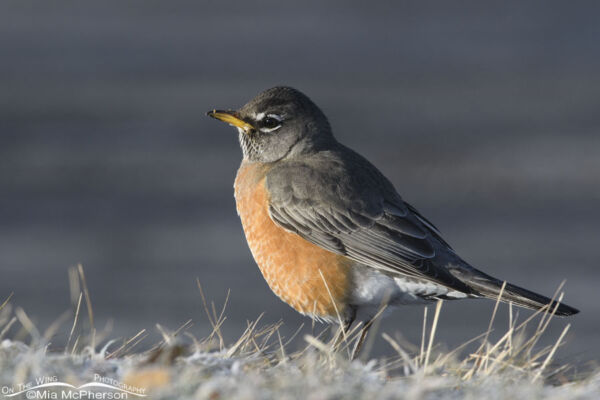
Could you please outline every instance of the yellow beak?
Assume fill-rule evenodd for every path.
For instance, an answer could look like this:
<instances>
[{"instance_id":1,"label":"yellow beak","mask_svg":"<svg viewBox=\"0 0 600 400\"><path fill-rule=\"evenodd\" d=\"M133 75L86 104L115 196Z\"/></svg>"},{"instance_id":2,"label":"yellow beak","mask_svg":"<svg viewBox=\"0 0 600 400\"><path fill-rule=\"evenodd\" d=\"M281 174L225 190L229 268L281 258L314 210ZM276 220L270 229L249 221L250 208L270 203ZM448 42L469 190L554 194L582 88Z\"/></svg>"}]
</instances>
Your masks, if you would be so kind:
<instances>
[{"instance_id":1,"label":"yellow beak","mask_svg":"<svg viewBox=\"0 0 600 400\"><path fill-rule=\"evenodd\" d=\"M206 113L211 117L222 121L227 123L232 126L242 129L246 134L250 131L255 129L255 127L249 123L243 120L239 117L237 112L233 111L213 110Z\"/></svg>"}]
</instances>

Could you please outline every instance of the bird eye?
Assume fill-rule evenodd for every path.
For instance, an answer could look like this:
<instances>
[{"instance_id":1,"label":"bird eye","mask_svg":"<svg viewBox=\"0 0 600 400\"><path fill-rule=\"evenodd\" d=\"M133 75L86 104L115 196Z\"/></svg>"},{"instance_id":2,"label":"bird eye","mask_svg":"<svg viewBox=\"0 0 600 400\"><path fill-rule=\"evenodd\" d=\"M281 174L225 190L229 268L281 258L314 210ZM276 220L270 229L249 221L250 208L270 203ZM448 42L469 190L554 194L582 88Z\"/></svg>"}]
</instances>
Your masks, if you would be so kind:
<instances>
[{"instance_id":1,"label":"bird eye","mask_svg":"<svg viewBox=\"0 0 600 400\"><path fill-rule=\"evenodd\" d=\"M261 119L260 122L261 131L266 132L270 132L275 130L281 127L281 118L278 116L271 114L270 114Z\"/></svg>"},{"instance_id":2,"label":"bird eye","mask_svg":"<svg viewBox=\"0 0 600 400\"><path fill-rule=\"evenodd\" d=\"M264 127L269 128L273 128L279 125L279 121L274 118L271 117L267 117L263 119L262 124Z\"/></svg>"}]
</instances>

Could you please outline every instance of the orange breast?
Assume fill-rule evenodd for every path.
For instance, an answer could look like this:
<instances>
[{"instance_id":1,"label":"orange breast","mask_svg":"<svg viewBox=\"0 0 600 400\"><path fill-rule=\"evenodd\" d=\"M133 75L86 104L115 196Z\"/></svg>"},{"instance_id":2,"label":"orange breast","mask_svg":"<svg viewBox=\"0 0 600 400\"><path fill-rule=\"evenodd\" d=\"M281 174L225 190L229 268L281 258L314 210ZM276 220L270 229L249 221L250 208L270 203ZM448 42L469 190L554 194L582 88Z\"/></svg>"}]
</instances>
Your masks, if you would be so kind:
<instances>
[{"instance_id":1,"label":"orange breast","mask_svg":"<svg viewBox=\"0 0 600 400\"><path fill-rule=\"evenodd\" d=\"M246 238L255 260L268 284L275 294L299 312L320 317L336 318L336 310L343 315L351 283L349 270L351 261L345 257L327 251L280 227L273 222L268 213L269 196L265 184L265 175L269 167L261 164L243 163L238 172L235 183L235 196L238 213L241 219Z\"/></svg>"}]
</instances>

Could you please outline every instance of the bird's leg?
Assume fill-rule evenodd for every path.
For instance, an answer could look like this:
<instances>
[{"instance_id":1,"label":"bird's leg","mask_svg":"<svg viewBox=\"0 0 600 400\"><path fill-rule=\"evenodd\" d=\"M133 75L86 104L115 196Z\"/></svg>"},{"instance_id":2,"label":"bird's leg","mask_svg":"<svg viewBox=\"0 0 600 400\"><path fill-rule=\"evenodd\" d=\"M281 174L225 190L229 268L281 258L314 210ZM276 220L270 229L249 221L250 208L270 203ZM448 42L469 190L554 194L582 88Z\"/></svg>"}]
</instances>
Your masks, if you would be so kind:
<instances>
[{"instance_id":1,"label":"bird's leg","mask_svg":"<svg viewBox=\"0 0 600 400\"><path fill-rule=\"evenodd\" d=\"M355 320L356 314L356 310L353 308L351 312L348 316L343 322L337 332L333 344L333 349L337 349L341 343L343 341L347 339L347 336L351 326Z\"/></svg>"},{"instance_id":2,"label":"bird's leg","mask_svg":"<svg viewBox=\"0 0 600 400\"><path fill-rule=\"evenodd\" d=\"M371 327L375 318L371 318L365 322L360 334L360 335L355 344L352 352L350 360L352 361L352 360L356 359L365 340L367 335L368 331Z\"/></svg>"}]
</instances>

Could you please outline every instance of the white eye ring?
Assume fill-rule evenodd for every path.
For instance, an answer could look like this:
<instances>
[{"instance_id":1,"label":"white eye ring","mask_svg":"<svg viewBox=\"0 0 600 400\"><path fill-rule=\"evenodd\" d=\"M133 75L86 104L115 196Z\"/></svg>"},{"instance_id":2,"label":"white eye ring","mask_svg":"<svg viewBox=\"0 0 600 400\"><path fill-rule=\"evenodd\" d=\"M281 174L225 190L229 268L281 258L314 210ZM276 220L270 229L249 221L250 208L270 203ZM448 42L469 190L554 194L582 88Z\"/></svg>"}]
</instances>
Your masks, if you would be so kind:
<instances>
[{"instance_id":1,"label":"white eye ring","mask_svg":"<svg viewBox=\"0 0 600 400\"><path fill-rule=\"evenodd\" d=\"M267 114L261 113L257 115L257 121L261 121L266 118L270 118L275 120L279 122L280 122L284 119L279 115L275 114ZM260 128L260 131L265 133L272 132L282 127L281 123L276 126L270 128L264 127Z\"/></svg>"}]
</instances>

